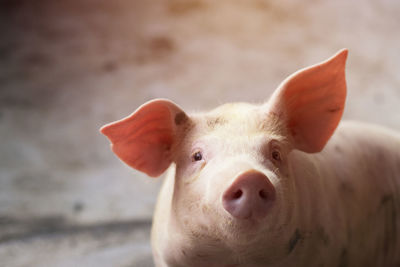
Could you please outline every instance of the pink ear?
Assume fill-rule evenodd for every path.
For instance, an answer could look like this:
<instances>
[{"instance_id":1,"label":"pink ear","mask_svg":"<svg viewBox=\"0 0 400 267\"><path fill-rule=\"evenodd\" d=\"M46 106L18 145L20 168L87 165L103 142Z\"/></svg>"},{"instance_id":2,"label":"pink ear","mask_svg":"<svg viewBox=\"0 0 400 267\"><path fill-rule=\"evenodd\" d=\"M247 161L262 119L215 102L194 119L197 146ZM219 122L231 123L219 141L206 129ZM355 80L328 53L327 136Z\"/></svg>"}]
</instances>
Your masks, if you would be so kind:
<instances>
[{"instance_id":1,"label":"pink ear","mask_svg":"<svg viewBox=\"0 0 400 267\"><path fill-rule=\"evenodd\" d=\"M270 100L270 111L278 115L281 119L285 120L287 128L293 139L295 148L309 153L318 152L322 150L336 128L341 118L344 109L346 94L345 65L348 52L347 49L343 49L329 59L321 63L301 70L288 77L279 87Z\"/></svg>"},{"instance_id":2,"label":"pink ear","mask_svg":"<svg viewBox=\"0 0 400 267\"><path fill-rule=\"evenodd\" d=\"M121 120L103 126L100 131L110 139L112 149L117 156L128 165L153 177L159 176L168 168L172 161L171 148L175 142L177 126L183 122L188 118L184 112L171 101L161 99L157 99L146 103L129 116Z\"/></svg>"}]
</instances>

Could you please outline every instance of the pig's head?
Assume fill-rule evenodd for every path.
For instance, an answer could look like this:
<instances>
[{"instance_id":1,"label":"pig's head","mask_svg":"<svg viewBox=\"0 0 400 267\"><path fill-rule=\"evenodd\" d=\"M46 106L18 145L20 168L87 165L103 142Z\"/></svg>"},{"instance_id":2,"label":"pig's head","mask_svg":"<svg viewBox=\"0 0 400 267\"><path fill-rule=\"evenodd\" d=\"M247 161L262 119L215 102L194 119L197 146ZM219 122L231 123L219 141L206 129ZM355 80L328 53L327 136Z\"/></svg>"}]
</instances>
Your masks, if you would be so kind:
<instances>
[{"instance_id":1,"label":"pig's head","mask_svg":"<svg viewBox=\"0 0 400 267\"><path fill-rule=\"evenodd\" d=\"M163 255L171 260L182 261L186 258L196 260L218 258L225 254L226 263L233 264L243 259L256 261L275 261L289 250L287 246L292 230L288 228L298 215L296 211L296 187L291 176L290 152L295 149L308 153L315 153L322 150L337 126L343 113L346 91L344 68L348 50L342 50L327 61L296 72L285 80L266 103L259 105L240 103L226 104L206 113L188 114L170 100L158 99L144 104L128 117L105 126L101 130L111 141L113 150L120 159L130 166L153 177L161 175L171 164L175 163L175 176L169 179L169 197L160 200L165 218L166 230L173 232L176 237L167 240L163 250L170 251L173 255ZM249 246L258 248L248 251Z\"/></svg>"}]
</instances>

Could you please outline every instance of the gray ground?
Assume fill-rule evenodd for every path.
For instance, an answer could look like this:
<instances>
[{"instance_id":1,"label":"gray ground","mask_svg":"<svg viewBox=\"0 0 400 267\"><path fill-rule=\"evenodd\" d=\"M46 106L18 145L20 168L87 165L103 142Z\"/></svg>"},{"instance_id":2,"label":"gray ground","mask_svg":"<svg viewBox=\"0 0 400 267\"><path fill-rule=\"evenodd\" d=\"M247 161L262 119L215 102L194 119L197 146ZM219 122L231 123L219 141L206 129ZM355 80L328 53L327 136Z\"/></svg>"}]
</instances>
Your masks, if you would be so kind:
<instances>
[{"instance_id":1,"label":"gray ground","mask_svg":"<svg viewBox=\"0 0 400 267\"><path fill-rule=\"evenodd\" d=\"M347 72L349 90L345 118L373 122L400 130L400 18L400 1L392 0L372 1L317 1L211 0L129 1L85 0L77 1L57 0L2 0L0 7L0 266L152 266L149 237L152 210L161 179L151 179L125 166L110 152L107 140L97 132L100 126L129 114L142 103L156 97L170 98L188 110L207 109L229 101L245 101L260 102L267 98L285 77L298 69L325 59L344 46L350 49Z\"/></svg>"}]
</instances>

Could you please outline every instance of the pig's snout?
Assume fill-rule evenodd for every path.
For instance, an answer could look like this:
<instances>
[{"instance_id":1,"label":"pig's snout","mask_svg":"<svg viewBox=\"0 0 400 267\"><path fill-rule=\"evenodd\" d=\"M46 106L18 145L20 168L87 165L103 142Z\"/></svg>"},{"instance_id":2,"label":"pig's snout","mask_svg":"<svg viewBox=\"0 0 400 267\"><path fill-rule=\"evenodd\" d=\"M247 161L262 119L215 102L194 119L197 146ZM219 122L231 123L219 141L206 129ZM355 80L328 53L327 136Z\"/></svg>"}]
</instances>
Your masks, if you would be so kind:
<instances>
[{"instance_id":1,"label":"pig's snout","mask_svg":"<svg viewBox=\"0 0 400 267\"><path fill-rule=\"evenodd\" d=\"M248 218L260 219L264 218L267 214L275 199L275 189L274 187L266 175L255 170L251 170L240 174L222 195L222 204L225 210L230 213L234 217L240 219L250 219Z\"/></svg>"}]
</instances>

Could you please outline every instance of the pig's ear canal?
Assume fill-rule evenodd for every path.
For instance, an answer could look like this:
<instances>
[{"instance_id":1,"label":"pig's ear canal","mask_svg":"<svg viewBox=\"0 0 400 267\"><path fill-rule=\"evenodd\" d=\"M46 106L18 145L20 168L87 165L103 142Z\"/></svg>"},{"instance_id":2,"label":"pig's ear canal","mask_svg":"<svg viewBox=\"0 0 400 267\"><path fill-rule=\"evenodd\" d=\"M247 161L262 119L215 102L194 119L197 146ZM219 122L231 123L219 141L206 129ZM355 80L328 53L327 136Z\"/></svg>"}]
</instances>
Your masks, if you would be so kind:
<instances>
[{"instance_id":1,"label":"pig's ear canal","mask_svg":"<svg viewBox=\"0 0 400 267\"><path fill-rule=\"evenodd\" d=\"M341 118L344 109L346 94L345 65L348 51L345 48L329 59L321 63L301 70L288 77L279 87L275 92L268 103L270 112L278 115L280 120L284 120L293 141L294 148L310 153L318 152L322 150L336 128Z\"/></svg>"},{"instance_id":2,"label":"pig's ear canal","mask_svg":"<svg viewBox=\"0 0 400 267\"><path fill-rule=\"evenodd\" d=\"M168 168L172 161L171 149L176 140L178 128L185 123L188 119L187 115L176 105L172 101L161 99L157 99L146 103L129 116L121 120L109 124L102 127L100 131L109 138L113 152L123 161L130 166L153 177L159 176Z\"/></svg>"}]
</instances>

